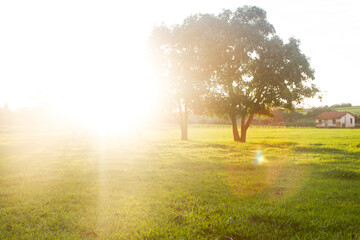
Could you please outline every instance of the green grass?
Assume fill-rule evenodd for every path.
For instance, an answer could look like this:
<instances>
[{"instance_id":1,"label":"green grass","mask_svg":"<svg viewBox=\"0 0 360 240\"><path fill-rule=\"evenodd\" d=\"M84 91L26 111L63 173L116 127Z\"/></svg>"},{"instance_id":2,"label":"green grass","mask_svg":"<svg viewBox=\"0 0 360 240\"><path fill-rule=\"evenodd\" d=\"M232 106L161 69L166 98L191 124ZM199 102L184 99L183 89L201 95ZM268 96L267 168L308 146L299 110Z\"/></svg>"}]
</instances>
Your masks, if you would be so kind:
<instances>
[{"instance_id":1,"label":"green grass","mask_svg":"<svg viewBox=\"0 0 360 240\"><path fill-rule=\"evenodd\" d=\"M336 111L343 111L350 112L357 115L360 115L360 106L352 106L350 107L345 107L335 108Z\"/></svg>"},{"instance_id":2,"label":"green grass","mask_svg":"<svg viewBox=\"0 0 360 240\"><path fill-rule=\"evenodd\" d=\"M184 142L179 141L179 129L173 125L145 132L141 140L110 137L102 138L84 133L76 136L66 132L56 131L31 131L4 129L0 131L0 239L199 239L360 239L360 129L249 128L247 144L231 142L231 130L229 126L196 125L189 128L190 141ZM266 162L258 166L253 164L255 155L258 150L264 151Z\"/></svg>"}]
</instances>

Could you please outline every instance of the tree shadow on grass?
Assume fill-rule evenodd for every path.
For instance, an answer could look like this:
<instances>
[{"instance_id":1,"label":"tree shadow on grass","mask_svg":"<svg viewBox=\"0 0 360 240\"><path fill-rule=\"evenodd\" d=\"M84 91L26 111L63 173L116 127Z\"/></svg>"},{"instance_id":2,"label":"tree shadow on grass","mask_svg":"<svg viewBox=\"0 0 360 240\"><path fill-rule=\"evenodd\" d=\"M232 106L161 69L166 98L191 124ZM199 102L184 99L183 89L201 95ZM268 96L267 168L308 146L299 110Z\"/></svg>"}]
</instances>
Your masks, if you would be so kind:
<instances>
[{"instance_id":1,"label":"tree shadow on grass","mask_svg":"<svg viewBox=\"0 0 360 240\"><path fill-rule=\"evenodd\" d=\"M329 170L323 172L323 176L327 177L328 178L342 179L351 180L359 180L360 178L360 173L355 171L342 169L338 168L333 169Z\"/></svg>"},{"instance_id":2,"label":"tree shadow on grass","mask_svg":"<svg viewBox=\"0 0 360 240\"><path fill-rule=\"evenodd\" d=\"M272 143L268 143L264 142L262 143L252 143L255 145L261 145L263 147L281 148L285 148L298 145L298 143L294 142L284 142Z\"/></svg>"},{"instance_id":3,"label":"tree shadow on grass","mask_svg":"<svg viewBox=\"0 0 360 240\"><path fill-rule=\"evenodd\" d=\"M346 180L356 180L360 179L360 174L352 169L354 167L358 168L358 164L360 161L360 154L357 152L352 152L345 149L338 148L320 147L297 147L292 150L297 153L308 153L321 156L322 160L316 161L312 161L311 163L315 171L320 173L323 177L328 178Z\"/></svg>"},{"instance_id":4,"label":"tree shadow on grass","mask_svg":"<svg viewBox=\"0 0 360 240\"><path fill-rule=\"evenodd\" d=\"M324 155L322 154L331 155L334 157L334 155L341 155L347 158L355 158L360 159L360 154L356 152L351 152L347 150L339 148L317 147L310 147L298 146L291 149L296 153L304 153L319 154Z\"/></svg>"},{"instance_id":5,"label":"tree shadow on grass","mask_svg":"<svg viewBox=\"0 0 360 240\"><path fill-rule=\"evenodd\" d=\"M231 145L227 144L209 143L205 142L189 141L188 142L184 142L186 143L181 146L184 148L210 148L223 149L227 149L231 148Z\"/></svg>"}]
</instances>

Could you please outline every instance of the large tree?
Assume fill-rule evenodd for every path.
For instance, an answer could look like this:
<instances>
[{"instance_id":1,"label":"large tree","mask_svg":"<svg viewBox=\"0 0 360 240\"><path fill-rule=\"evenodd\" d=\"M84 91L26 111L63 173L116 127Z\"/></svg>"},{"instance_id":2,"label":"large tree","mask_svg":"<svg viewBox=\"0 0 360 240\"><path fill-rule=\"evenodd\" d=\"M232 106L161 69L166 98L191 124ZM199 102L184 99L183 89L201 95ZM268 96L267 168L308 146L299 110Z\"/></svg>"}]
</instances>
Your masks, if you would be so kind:
<instances>
[{"instance_id":1,"label":"large tree","mask_svg":"<svg viewBox=\"0 0 360 240\"><path fill-rule=\"evenodd\" d=\"M207 82L210 77L209 62L214 58L209 57L207 38L212 25L213 16L209 15L195 15L187 18L182 24L169 27L163 25L154 28L150 38L150 47L152 55L157 71L157 76L161 79L162 92L164 95L164 99L163 103L166 105L166 109L172 113L175 117L180 126L181 132L181 140L188 140L188 119L189 113L193 111L200 112L203 108Z\"/></svg>"},{"instance_id":2,"label":"large tree","mask_svg":"<svg viewBox=\"0 0 360 240\"><path fill-rule=\"evenodd\" d=\"M292 110L306 98L315 96L319 91L317 87L312 82L314 79L314 71L310 66L308 59L300 50L299 45L299 41L291 37L288 43L284 44L278 36L275 36L270 39L268 39L262 43L253 56L251 62L248 66L248 77L244 84L243 98L246 100L242 103L243 111L241 114L241 136L240 141L245 143L247 130L255 114L262 114L269 115L271 109L280 108L293 111Z\"/></svg>"},{"instance_id":3,"label":"large tree","mask_svg":"<svg viewBox=\"0 0 360 240\"><path fill-rule=\"evenodd\" d=\"M218 57L216 66L213 70L212 83L208 100L208 108L211 112L219 115L228 114L232 122L234 141L246 142L246 133L255 114L271 116L271 108L280 107L291 110L306 97L311 97L319 90L309 82L315 78L307 58L299 49L299 42L294 39L290 39L289 43L285 44L275 34L275 29L267 20L265 11L256 7L245 6L234 11L226 10L217 16L218 21L217 28L213 28L213 36L209 41L215 42ZM237 116L241 116L241 136L238 135Z\"/></svg>"},{"instance_id":4,"label":"large tree","mask_svg":"<svg viewBox=\"0 0 360 240\"><path fill-rule=\"evenodd\" d=\"M214 26L211 38L208 39L212 44L217 55L213 70L210 92L208 95L208 103L207 108L210 112L219 115L228 115L232 122L233 137L235 142L240 140L237 123L237 117L245 114L246 110L244 106L246 99L247 92L246 91L245 80L249 74L249 64L251 64L253 56L258 48L264 40L272 36L275 32L273 26L267 21L265 11L256 7L245 6L237 9L233 12L229 10L225 10L216 17L218 23Z\"/></svg>"}]
</instances>

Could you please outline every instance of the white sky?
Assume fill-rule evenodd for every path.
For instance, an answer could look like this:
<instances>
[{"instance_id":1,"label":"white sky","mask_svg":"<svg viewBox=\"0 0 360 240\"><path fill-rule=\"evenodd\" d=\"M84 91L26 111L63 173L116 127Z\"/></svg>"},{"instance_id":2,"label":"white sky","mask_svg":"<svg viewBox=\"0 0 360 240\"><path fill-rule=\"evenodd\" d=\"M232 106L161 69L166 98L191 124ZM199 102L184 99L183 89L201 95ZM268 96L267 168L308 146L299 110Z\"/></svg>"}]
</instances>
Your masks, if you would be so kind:
<instances>
[{"instance_id":1,"label":"white sky","mask_svg":"<svg viewBox=\"0 0 360 240\"><path fill-rule=\"evenodd\" d=\"M360 78L358 72L360 61L360 13L360 0L305 0L301 1L277 0L259 0L255 1L237 0L209 1L168 1L164 0L142 1L58 1L0 1L0 106L7 102L11 108L34 105L38 98L45 102L76 110L89 112L106 106L110 110L116 108L124 109L129 102L136 102L134 107L147 108L151 101L147 100L152 98L152 83L146 68L144 53L146 41L153 26L162 22L169 24L179 23L190 14L199 13L218 13L224 8L234 9L246 5L256 5L267 11L269 22L273 24L280 36L286 40L292 35L302 41L301 49L311 60L311 65L315 69L316 83L324 93L323 103L308 100L308 104L322 105L349 102L355 105L360 105L359 91L360 87Z\"/></svg>"}]
</instances>

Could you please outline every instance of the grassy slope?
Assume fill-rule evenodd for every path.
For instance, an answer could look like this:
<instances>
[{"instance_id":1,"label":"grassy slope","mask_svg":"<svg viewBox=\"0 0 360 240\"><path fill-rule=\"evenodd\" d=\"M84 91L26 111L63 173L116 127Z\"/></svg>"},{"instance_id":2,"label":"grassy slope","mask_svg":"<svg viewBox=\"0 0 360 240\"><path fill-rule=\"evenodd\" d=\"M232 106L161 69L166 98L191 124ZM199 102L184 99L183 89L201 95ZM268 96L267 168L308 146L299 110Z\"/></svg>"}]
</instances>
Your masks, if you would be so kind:
<instances>
[{"instance_id":1,"label":"grassy slope","mask_svg":"<svg viewBox=\"0 0 360 240\"><path fill-rule=\"evenodd\" d=\"M189 131L192 141L178 142L179 129L171 127L164 128L144 134L142 140L100 139L93 136L75 136L59 132L17 132L1 131L0 140L0 239L51 239L55 238L70 239L92 238L109 239L249 239L356 239L360 238L360 129L311 129L251 128L248 133L248 144L231 143L231 127L213 126L192 126ZM253 164L254 155L258 149L265 153L267 163L258 167Z\"/></svg>"},{"instance_id":2,"label":"grassy slope","mask_svg":"<svg viewBox=\"0 0 360 240\"><path fill-rule=\"evenodd\" d=\"M354 114L360 115L360 106L354 106L350 107L336 108L334 109L337 111L345 111L350 112Z\"/></svg>"}]
</instances>

